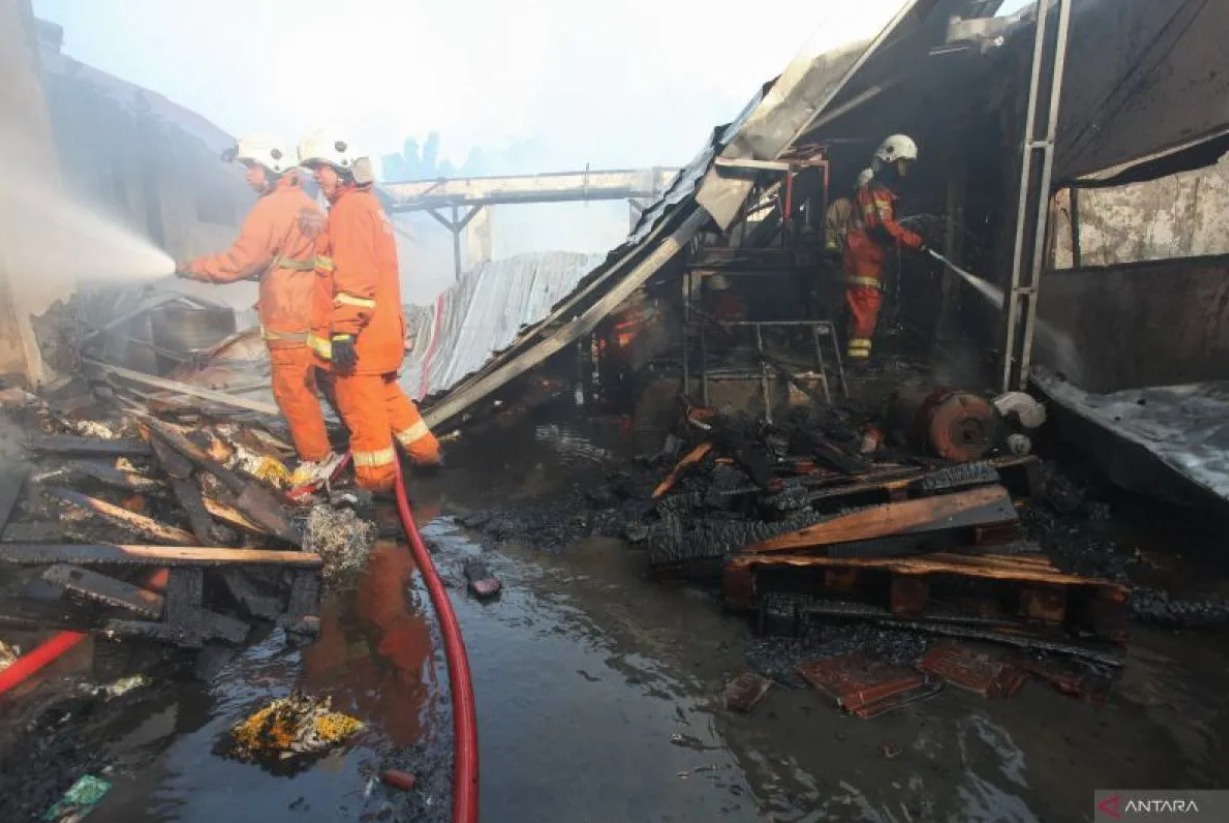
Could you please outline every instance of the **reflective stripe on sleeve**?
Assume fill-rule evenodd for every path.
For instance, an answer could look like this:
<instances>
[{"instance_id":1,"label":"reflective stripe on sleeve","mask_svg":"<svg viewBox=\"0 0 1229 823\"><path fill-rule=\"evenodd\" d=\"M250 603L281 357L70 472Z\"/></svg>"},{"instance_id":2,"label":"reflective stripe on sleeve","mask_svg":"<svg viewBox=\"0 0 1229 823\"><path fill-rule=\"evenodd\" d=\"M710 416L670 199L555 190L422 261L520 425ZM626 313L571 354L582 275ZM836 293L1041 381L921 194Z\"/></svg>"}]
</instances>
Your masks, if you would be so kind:
<instances>
[{"instance_id":1,"label":"reflective stripe on sleeve","mask_svg":"<svg viewBox=\"0 0 1229 823\"><path fill-rule=\"evenodd\" d=\"M376 300L363 298L348 294L344 292L339 292L334 297L334 306L340 306L345 305L368 309L374 309L376 306Z\"/></svg>"},{"instance_id":2,"label":"reflective stripe on sleeve","mask_svg":"<svg viewBox=\"0 0 1229 823\"><path fill-rule=\"evenodd\" d=\"M366 452L362 451L352 451L352 457L356 467L361 467L374 468L392 464L395 459L395 453L394 448L390 446L388 448L375 451Z\"/></svg>"}]
</instances>

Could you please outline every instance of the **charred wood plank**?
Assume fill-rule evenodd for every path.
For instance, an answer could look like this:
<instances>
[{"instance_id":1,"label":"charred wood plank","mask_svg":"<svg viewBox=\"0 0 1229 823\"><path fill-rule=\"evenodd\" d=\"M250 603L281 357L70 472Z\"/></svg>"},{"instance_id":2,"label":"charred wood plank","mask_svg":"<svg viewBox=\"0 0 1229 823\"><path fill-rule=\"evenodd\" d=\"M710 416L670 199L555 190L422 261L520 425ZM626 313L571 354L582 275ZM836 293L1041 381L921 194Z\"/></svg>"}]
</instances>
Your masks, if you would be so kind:
<instances>
[{"instance_id":1,"label":"charred wood plank","mask_svg":"<svg viewBox=\"0 0 1229 823\"><path fill-rule=\"evenodd\" d=\"M88 631L101 625L103 619L97 607L60 599L53 601L28 597L5 597L0 602L0 626L23 629L48 630Z\"/></svg>"},{"instance_id":2,"label":"charred wood plank","mask_svg":"<svg viewBox=\"0 0 1229 823\"><path fill-rule=\"evenodd\" d=\"M102 575L92 571L65 564L57 564L44 571L43 579L85 599L126 610L154 619L161 618L165 603L162 596L123 581Z\"/></svg>"},{"instance_id":3,"label":"charred wood plank","mask_svg":"<svg viewBox=\"0 0 1229 823\"><path fill-rule=\"evenodd\" d=\"M28 436L25 445L29 450L41 453L83 457L102 457L147 456L151 453L150 446L141 440L131 439L104 440L93 438L62 435L47 435L37 434Z\"/></svg>"},{"instance_id":4,"label":"charred wood plank","mask_svg":"<svg viewBox=\"0 0 1229 823\"><path fill-rule=\"evenodd\" d=\"M213 566L246 565L281 566L303 569L318 569L323 565L320 555L306 552L202 547L194 546L150 546L107 544L15 544L0 544L0 561L26 565L38 565L60 563L91 565L124 564L162 566Z\"/></svg>"},{"instance_id":5,"label":"charred wood plank","mask_svg":"<svg viewBox=\"0 0 1229 823\"><path fill-rule=\"evenodd\" d=\"M204 639L204 628L202 624L204 614L203 603L204 577L203 569L195 567L176 567L171 569L166 591L165 624L180 644L188 646L201 646Z\"/></svg>"},{"instance_id":6,"label":"charred wood plank","mask_svg":"<svg viewBox=\"0 0 1229 823\"><path fill-rule=\"evenodd\" d=\"M887 504L839 517L747 547L747 551L758 553L785 552L819 548L829 544L906 534L917 534L934 531L981 525L1016 522L1018 517L1007 491L1001 487L995 486L954 494Z\"/></svg>"},{"instance_id":7,"label":"charred wood plank","mask_svg":"<svg viewBox=\"0 0 1229 823\"><path fill-rule=\"evenodd\" d=\"M214 524L207 511L200 491L196 484L189 479L171 478L171 487L177 499L187 515L194 534L201 545L208 545L214 542Z\"/></svg>"},{"instance_id":8,"label":"charred wood plank","mask_svg":"<svg viewBox=\"0 0 1229 823\"><path fill-rule=\"evenodd\" d=\"M663 481L652 492L651 499L656 500L673 488L681 477L693 466L699 463L712 450L712 443L706 442L697 446L681 459L675 467Z\"/></svg>"},{"instance_id":9,"label":"charred wood plank","mask_svg":"<svg viewBox=\"0 0 1229 823\"><path fill-rule=\"evenodd\" d=\"M164 488L164 483L154 478L150 478L135 472L122 470L106 462L94 460L84 460L67 463L62 467L71 474L91 479L101 484L121 490L144 494L158 491Z\"/></svg>"},{"instance_id":10,"label":"charred wood plank","mask_svg":"<svg viewBox=\"0 0 1229 823\"><path fill-rule=\"evenodd\" d=\"M882 608L852 603L833 603L808 606L807 611L817 615L863 620L932 635L982 641L1034 651L1052 653L1080 659L1105 666L1120 668L1125 665L1124 657L1105 645L1062 640L1027 634L1012 626L995 628L960 624L948 621L895 617Z\"/></svg>"},{"instance_id":11,"label":"charred wood plank","mask_svg":"<svg viewBox=\"0 0 1229 823\"><path fill-rule=\"evenodd\" d=\"M244 643L251 628L246 623L231 617L207 610L203 610L198 622L200 633L198 637L188 638L165 622L122 620L108 620L100 629L105 635L116 636L137 637L168 642L195 648L202 647L206 641L216 639L235 644Z\"/></svg>"},{"instance_id":12,"label":"charred wood plank","mask_svg":"<svg viewBox=\"0 0 1229 823\"><path fill-rule=\"evenodd\" d=\"M1118 593L1125 598L1129 592L1128 587L1105 579L1085 577L1064 573L1055 569L1043 569L1029 563L1013 563L995 558L939 553L907 557L887 558L834 558L812 555L768 554L745 554L731 559L727 564L727 570L768 568L809 567L867 568L880 569L896 574L909 575L948 574L967 577L1042 583L1064 586L1084 587Z\"/></svg>"},{"instance_id":13,"label":"charred wood plank","mask_svg":"<svg viewBox=\"0 0 1229 823\"><path fill-rule=\"evenodd\" d=\"M205 509L211 516L231 525L253 534L264 536L269 536L270 532L266 529L250 520L234 508L211 497L205 496L203 500Z\"/></svg>"},{"instance_id":14,"label":"charred wood plank","mask_svg":"<svg viewBox=\"0 0 1229 823\"><path fill-rule=\"evenodd\" d=\"M10 523L6 525L0 541L7 543L51 543L63 540L65 535L65 527L63 523L33 522L23 522L21 523Z\"/></svg>"},{"instance_id":15,"label":"charred wood plank","mask_svg":"<svg viewBox=\"0 0 1229 823\"><path fill-rule=\"evenodd\" d=\"M262 593L259 587L252 582L244 569L226 569L221 576L222 580L230 594L241 607L254 617L270 620L276 619L282 613L282 601L278 598Z\"/></svg>"},{"instance_id":16,"label":"charred wood plank","mask_svg":"<svg viewBox=\"0 0 1229 823\"><path fill-rule=\"evenodd\" d=\"M255 481L246 480L237 473L226 468L212 458L206 451L189 440L182 432L153 418L145 418L144 423L150 429L152 437L162 438L167 445L190 461L199 469L211 473L236 495L235 507L248 518L265 528L270 534L295 545L300 545L302 538L299 532L293 525L279 497Z\"/></svg>"},{"instance_id":17,"label":"charred wood plank","mask_svg":"<svg viewBox=\"0 0 1229 823\"><path fill-rule=\"evenodd\" d=\"M22 492L30 469L27 465L8 459L0 459L0 533L6 529L8 520Z\"/></svg>"},{"instance_id":18,"label":"charred wood plank","mask_svg":"<svg viewBox=\"0 0 1229 823\"><path fill-rule=\"evenodd\" d=\"M165 441L159 438L151 437L151 445L158 462L171 478L182 480L187 480L191 478L194 467L191 461L171 448Z\"/></svg>"},{"instance_id":19,"label":"charred wood plank","mask_svg":"<svg viewBox=\"0 0 1229 823\"><path fill-rule=\"evenodd\" d=\"M74 491L63 489L48 489L49 493L61 500L98 516L116 526L153 542L175 545L198 545L197 538L185 531L176 527L166 525L143 515L136 514L116 505Z\"/></svg>"},{"instance_id":20,"label":"charred wood plank","mask_svg":"<svg viewBox=\"0 0 1229 823\"><path fill-rule=\"evenodd\" d=\"M298 571L294 577L287 609L278 622L286 631L293 634L313 636L319 632L320 575L316 573L307 571Z\"/></svg>"}]
</instances>

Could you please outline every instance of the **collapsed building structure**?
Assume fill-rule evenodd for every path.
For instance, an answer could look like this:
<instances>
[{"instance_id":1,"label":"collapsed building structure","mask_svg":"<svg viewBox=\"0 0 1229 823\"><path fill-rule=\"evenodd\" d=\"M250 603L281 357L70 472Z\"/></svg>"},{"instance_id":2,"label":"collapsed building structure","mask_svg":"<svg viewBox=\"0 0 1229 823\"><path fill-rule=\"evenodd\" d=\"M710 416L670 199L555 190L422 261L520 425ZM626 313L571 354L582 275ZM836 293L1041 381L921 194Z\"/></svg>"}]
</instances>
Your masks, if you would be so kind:
<instances>
[{"instance_id":1,"label":"collapsed building structure","mask_svg":"<svg viewBox=\"0 0 1229 823\"><path fill-rule=\"evenodd\" d=\"M1229 336L1215 296L1223 286L1224 259L1198 256L1201 247L1178 242L1164 248L1174 259L1086 265L1079 237L1105 223L1094 211L1090 230L1078 205L1129 197L1124 187L1183 174L1212 174L1229 144L1223 106L1225 75L1207 69L1229 20L1212 4L1076 1L1068 6L1051 2L1039 46L1035 7L1005 18L991 17L999 2L909 2L872 40L821 54L803 54L754 98L736 120L718 130L619 248L546 316L454 389L426 398L427 418L436 427L482 414L492 399L518 391L518 380L542 364L600 351L593 335L613 341L618 318L640 314L639 326L652 330L630 346L636 370L635 398L643 399L652 380L697 398L707 377L696 365L704 328L721 292L757 293L763 309L755 321L798 322L796 280L824 281L814 236L828 199L848 188L883 134L906 130L922 145L923 159L911 177L905 211L928 216L932 245L1006 293L1007 310L977 297L935 265L906 260L895 285L895 315L912 335L906 348L956 361L955 343L963 340L976 381L1005 390L1030 377L1074 418L1107 430L1108 442L1147 441L1093 410L1114 404L1095 395L1162 384L1224 379L1220 350ZM1193 438L1160 461L1205 490L1216 480L1196 475ZM1051 169L1045 193L1032 192L1046 218L1039 225L1021 193L1022 162L1028 156L1034 191L1041 166ZM1063 80L1052 145L1041 132L1055 64ZM789 379L753 358L741 381L773 384L784 397ZM835 349L806 344L827 362L811 361L805 369L839 384ZM600 372L593 363L558 367L558 390L573 388L574 374ZM1115 219L1148 224L1148 199L1114 211ZM1060 58L1038 64L1037 90L1030 96L1034 56L1056 50ZM1115 466L1115 476L1129 483L1147 462L1132 469ZM1042 333L1021 333L1032 311L1042 322ZM1191 500L1172 479L1163 491ZM1007 319L1024 309L1010 341ZM828 288L840 294L839 275L828 274ZM834 328L812 326L822 344ZM1026 277L1033 266L1043 274L1035 283ZM754 407L758 386L742 402Z\"/></svg>"}]
</instances>

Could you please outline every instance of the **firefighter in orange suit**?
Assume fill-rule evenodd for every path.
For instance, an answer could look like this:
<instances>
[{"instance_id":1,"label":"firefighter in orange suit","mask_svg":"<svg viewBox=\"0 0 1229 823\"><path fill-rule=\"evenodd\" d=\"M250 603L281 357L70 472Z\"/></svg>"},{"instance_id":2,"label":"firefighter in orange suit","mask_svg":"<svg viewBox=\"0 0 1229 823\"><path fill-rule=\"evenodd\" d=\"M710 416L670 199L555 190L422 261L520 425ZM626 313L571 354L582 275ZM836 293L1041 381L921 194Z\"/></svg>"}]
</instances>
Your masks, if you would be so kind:
<instances>
[{"instance_id":1,"label":"firefighter in orange suit","mask_svg":"<svg viewBox=\"0 0 1229 823\"><path fill-rule=\"evenodd\" d=\"M328 128L309 134L299 146L299 163L311 170L331 206L322 232L317 238L316 283L310 344L322 363L331 367L338 405L350 433L350 445L359 487L374 492L389 491L394 485L395 438L416 466L437 466L441 464L439 443L397 381L406 346L406 332L401 301L399 266L392 226L372 190L373 179L368 158L355 152L349 140Z\"/></svg>"},{"instance_id":2,"label":"firefighter in orange suit","mask_svg":"<svg viewBox=\"0 0 1229 823\"><path fill-rule=\"evenodd\" d=\"M258 134L246 136L224 157L244 164L247 183L260 196L242 225L239 236L227 251L176 265L179 277L217 284L259 279L258 313L270 355L273 395L289 426L300 463L291 481L294 486L327 479L343 456L334 453L328 440L315 380L315 363L308 341L316 277L314 240L301 229L301 218L321 211L302 189L292 150L276 137Z\"/></svg>"},{"instance_id":3,"label":"firefighter in orange suit","mask_svg":"<svg viewBox=\"0 0 1229 823\"><path fill-rule=\"evenodd\" d=\"M919 155L915 141L904 135L893 135L884 140L875 155L872 180L859 186L855 197L851 223L846 236L843 263L846 280L846 300L850 315L847 355L853 362L864 362L870 357L873 337L881 305L887 254L896 246L924 253L927 249L921 236L901 226L896 218L897 187Z\"/></svg>"}]
</instances>

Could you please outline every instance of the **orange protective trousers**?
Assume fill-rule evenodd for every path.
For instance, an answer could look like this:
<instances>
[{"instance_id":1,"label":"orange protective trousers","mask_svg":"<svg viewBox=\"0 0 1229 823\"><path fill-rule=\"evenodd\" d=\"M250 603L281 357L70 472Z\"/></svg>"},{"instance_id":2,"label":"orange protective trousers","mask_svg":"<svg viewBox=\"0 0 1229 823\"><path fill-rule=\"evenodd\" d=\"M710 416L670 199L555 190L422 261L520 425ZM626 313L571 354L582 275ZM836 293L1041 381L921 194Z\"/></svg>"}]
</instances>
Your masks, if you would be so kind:
<instances>
[{"instance_id":1,"label":"orange protective trousers","mask_svg":"<svg viewBox=\"0 0 1229 823\"><path fill-rule=\"evenodd\" d=\"M850 326L848 332L848 341L847 356L856 360L864 360L869 357L882 301L882 292L878 287L851 285L846 287L846 301L850 314Z\"/></svg>"},{"instance_id":2,"label":"orange protective trousers","mask_svg":"<svg viewBox=\"0 0 1229 823\"><path fill-rule=\"evenodd\" d=\"M386 491L393 488L395 481L394 461L396 457L394 438L405 450L414 465L424 466L436 464L440 459L440 446L415 405L398 385L395 374L352 374L334 376L337 403L350 434L350 443L358 486L369 491Z\"/></svg>"},{"instance_id":3,"label":"orange protective trousers","mask_svg":"<svg viewBox=\"0 0 1229 823\"><path fill-rule=\"evenodd\" d=\"M318 395L315 356L307 345L270 348L272 387L274 398L288 424L295 448L302 461L319 461L324 459L332 452Z\"/></svg>"}]
</instances>

